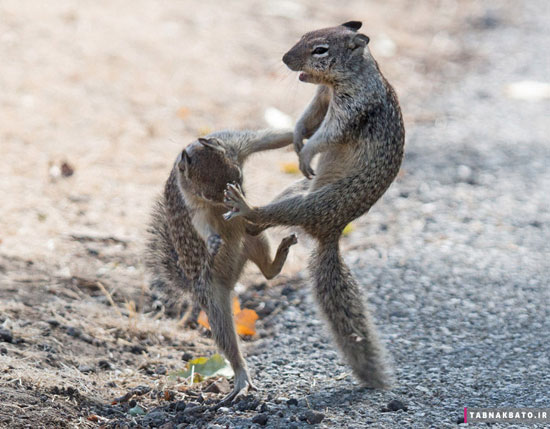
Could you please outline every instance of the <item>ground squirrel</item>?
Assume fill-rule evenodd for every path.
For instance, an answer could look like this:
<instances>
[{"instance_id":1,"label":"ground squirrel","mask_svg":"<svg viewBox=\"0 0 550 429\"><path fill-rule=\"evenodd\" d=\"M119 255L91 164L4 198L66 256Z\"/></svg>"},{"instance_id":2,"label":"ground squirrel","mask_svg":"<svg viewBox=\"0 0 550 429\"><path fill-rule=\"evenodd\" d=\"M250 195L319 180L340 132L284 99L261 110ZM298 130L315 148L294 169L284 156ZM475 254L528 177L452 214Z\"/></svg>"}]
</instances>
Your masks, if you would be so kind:
<instances>
[{"instance_id":1,"label":"ground squirrel","mask_svg":"<svg viewBox=\"0 0 550 429\"><path fill-rule=\"evenodd\" d=\"M314 283L316 299L333 332L336 342L360 381L369 387L384 388L391 384L391 374L385 359L385 353L355 280L340 254L339 239L344 228L348 223L367 212L384 193L397 175L403 158L404 142L404 126L397 97L393 89L381 73L367 46L370 38L356 32L361 26L360 22L352 21L339 26L306 33L283 58L283 62L293 71L300 71L299 80L320 85L314 98L297 123L294 133L294 144L300 160L300 168L307 178L313 177L308 186L303 179L265 207L250 207L237 187L228 185L225 195L226 205L232 210L224 215L227 220L240 215L259 226L257 232L274 225L292 225L302 227L319 242L309 264ZM321 154L315 175L310 166L313 155ZM302 140L309 137L304 146Z\"/></svg>"},{"instance_id":2,"label":"ground squirrel","mask_svg":"<svg viewBox=\"0 0 550 429\"><path fill-rule=\"evenodd\" d=\"M221 403L227 403L254 388L240 350L232 316L231 294L247 260L254 262L266 278L271 279L280 272L287 257L289 248L298 241L294 234L283 239L278 247L275 258L271 259L269 243L265 235L252 236L246 233L246 221L242 218L227 222L221 218L226 209L223 203L224 186L229 182L240 188L242 181L242 165L246 158L254 152L282 147L292 143L292 131L224 131L211 134L192 143L181 152L166 183L163 195L157 203L149 229L150 235L146 260L147 266L166 293L180 297L187 290L206 312L214 339L229 361L235 373L234 389Z\"/></svg>"}]
</instances>

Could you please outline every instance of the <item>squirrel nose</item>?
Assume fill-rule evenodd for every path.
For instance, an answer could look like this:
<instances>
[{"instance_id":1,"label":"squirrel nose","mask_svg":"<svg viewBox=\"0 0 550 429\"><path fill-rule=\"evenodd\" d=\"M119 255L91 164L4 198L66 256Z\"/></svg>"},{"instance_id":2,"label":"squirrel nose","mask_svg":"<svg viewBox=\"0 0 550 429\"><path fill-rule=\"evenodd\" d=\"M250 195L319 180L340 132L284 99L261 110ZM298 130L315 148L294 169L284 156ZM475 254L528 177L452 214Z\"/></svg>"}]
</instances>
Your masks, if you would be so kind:
<instances>
[{"instance_id":1,"label":"squirrel nose","mask_svg":"<svg viewBox=\"0 0 550 429\"><path fill-rule=\"evenodd\" d=\"M283 63L286 65L288 65L289 59L289 53L287 52L282 58Z\"/></svg>"},{"instance_id":2,"label":"squirrel nose","mask_svg":"<svg viewBox=\"0 0 550 429\"><path fill-rule=\"evenodd\" d=\"M283 62L290 70L295 71L299 71L301 67L299 59L299 57L296 53L291 50L284 55L282 59Z\"/></svg>"}]
</instances>

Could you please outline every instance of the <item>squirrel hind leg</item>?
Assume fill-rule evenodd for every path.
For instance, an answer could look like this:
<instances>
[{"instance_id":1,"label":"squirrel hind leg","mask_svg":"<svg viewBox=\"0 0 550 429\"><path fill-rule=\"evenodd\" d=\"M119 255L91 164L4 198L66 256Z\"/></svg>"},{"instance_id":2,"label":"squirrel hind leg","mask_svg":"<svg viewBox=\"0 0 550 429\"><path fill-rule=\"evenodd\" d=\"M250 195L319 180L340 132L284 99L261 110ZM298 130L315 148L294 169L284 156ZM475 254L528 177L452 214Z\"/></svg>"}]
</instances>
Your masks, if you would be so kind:
<instances>
[{"instance_id":1,"label":"squirrel hind leg","mask_svg":"<svg viewBox=\"0 0 550 429\"><path fill-rule=\"evenodd\" d=\"M234 390L219 403L223 405L227 404L244 395L250 390L256 389L251 380L246 363L241 353L232 313L231 297L231 293L227 288L222 285L216 284L210 284L211 294L203 305L209 321L213 338L218 347L229 361L235 374Z\"/></svg>"},{"instance_id":2,"label":"squirrel hind leg","mask_svg":"<svg viewBox=\"0 0 550 429\"><path fill-rule=\"evenodd\" d=\"M182 321L185 328L193 329L197 329L199 325L198 324L198 319L200 314L201 308L197 302L191 301L188 304L188 308L182 318Z\"/></svg>"}]
</instances>

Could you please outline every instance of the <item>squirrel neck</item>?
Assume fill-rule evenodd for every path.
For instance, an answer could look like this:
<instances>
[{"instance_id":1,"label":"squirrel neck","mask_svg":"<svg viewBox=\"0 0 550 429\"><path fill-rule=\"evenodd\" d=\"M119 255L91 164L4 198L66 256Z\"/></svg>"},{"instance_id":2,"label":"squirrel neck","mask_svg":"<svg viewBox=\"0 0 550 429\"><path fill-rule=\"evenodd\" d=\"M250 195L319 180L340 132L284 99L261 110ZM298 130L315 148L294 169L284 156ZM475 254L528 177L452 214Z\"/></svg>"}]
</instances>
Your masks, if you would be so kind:
<instances>
[{"instance_id":1,"label":"squirrel neck","mask_svg":"<svg viewBox=\"0 0 550 429\"><path fill-rule=\"evenodd\" d=\"M364 103L373 100L379 99L386 91L383 77L374 58L367 52L348 65L348 68L335 80L328 85L332 88L333 95L332 100L337 107L346 106L360 102Z\"/></svg>"}]
</instances>

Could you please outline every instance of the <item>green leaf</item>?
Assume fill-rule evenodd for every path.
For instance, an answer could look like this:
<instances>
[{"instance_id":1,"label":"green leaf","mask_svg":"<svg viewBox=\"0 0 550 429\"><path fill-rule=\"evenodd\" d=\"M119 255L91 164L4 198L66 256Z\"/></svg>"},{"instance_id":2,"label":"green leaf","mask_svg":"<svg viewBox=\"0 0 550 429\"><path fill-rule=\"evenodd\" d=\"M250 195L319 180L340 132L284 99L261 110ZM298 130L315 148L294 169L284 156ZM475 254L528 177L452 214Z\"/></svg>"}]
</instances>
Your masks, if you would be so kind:
<instances>
[{"instance_id":1,"label":"green leaf","mask_svg":"<svg viewBox=\"0 0 550 429\"><path fill-rule=\"evenodd\" d=\"M192 360L187 363L185 371L176 371L170 375L187 378L190 377L193 372L194 375L195 380L198 374L202 378L206 378L219 375L224 376L227 378L232 377L234 374L224 357L219 354L216 354L209 358L201 357Z\"/></svg>"}]
</instances>

